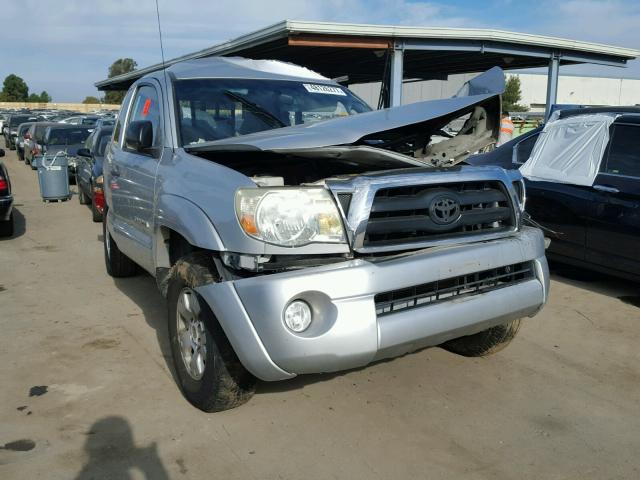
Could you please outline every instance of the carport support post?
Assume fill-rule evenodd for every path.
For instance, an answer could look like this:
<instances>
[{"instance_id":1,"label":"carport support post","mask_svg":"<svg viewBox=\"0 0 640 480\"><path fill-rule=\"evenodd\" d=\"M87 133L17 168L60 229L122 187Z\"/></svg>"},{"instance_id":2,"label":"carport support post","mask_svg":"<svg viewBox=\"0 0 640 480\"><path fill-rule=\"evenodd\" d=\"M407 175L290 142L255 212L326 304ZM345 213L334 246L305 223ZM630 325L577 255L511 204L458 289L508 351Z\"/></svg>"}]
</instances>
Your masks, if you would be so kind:
<instances>
[{"instance_id":1,"label":"carport support post","mask_svg":"<svg viewBox=\"0 0 640 480\"><path fill-rule=\"evenodd\" d=\"M389 93L390 97L390 106L392 107L401 105L402 98L403 66L404 44L395 42L391 54L390 85Z\"/></svg>"},{"instance_id":2,"label":"carport support post","mask_svg":"<svg viewBox=\"0 0 640 480\"><path fill-rule=\"evenodd\" d=\"M545 121L547 120L550 114L551 106L557 102L558 79L559 71L560 55L554 52L551 56L548 69L547 90L545 113Z\"/></svg>"}]
</instances>

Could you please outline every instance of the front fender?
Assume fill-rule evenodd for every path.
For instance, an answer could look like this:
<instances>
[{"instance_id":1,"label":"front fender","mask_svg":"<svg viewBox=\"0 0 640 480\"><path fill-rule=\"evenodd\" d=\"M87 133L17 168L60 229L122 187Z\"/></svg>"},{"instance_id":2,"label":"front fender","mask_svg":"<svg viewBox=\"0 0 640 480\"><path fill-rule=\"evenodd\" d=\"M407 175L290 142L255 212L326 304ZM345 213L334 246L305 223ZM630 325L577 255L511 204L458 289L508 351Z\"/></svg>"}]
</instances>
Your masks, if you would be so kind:
<instances>
[{"instance_id":1,"label":"front fender","mask_svg":"<svg viewBox=\"0 0 640 480\"><path fill-rule=\"evenodd\" d=\"M160 235L159 231L161 227L166 227L180 234L192 245L200 248L217 251L222 251L226 250L222 241L215 227L205 213L199 206L183 197L170 194L163 194L158 198L156 210L156 235Z\"/></svg>"}]
</instances>

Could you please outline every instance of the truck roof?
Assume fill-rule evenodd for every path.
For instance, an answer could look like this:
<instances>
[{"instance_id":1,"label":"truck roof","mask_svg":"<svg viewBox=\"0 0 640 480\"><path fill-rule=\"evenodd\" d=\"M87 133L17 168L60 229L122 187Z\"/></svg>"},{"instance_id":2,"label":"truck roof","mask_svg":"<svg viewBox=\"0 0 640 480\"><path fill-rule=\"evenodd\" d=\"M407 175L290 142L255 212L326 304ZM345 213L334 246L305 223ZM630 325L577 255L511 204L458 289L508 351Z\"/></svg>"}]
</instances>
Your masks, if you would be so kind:
<instances>
[{"instance_id":1,"label":"truck roof","mask_svg":"<svg viewBox=\"0 0 640 480\"><path fill-rule=\"evenodd\" d=\"M312 81L316 83L331 84L337 83L309 69L290 63L274 60L255 60L238 57L209 57L181 62L171 66L166 69L174 80L213 78L229 78L275 80ZM163 73L159 70L144 77L162 78Z\"/></svg>"}]
</instances>

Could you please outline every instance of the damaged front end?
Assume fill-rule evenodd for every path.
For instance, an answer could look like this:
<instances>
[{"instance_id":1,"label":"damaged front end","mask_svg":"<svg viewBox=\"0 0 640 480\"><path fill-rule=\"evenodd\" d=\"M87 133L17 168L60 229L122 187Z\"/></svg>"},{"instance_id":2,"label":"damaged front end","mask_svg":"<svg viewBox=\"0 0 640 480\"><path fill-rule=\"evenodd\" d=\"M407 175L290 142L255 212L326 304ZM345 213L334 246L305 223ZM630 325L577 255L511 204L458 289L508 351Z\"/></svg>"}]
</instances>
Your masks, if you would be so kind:
<instances>
[{"instance_id":1,"label":"damaged front end","mask_svg":"<svg viewBox=\"0 0 640 480\"><path fill-rule=\"evenodd\" d=\"M184 147L188 153L210 160L247 176L256 187L236 190L235 212L239 226L247 236L264 244L264 253L259 255L226 252L222 254L223 264L235 271L272 272L316 266L356 258L381 257L434 246L495 239L511 234L518 229L522 209L521 180L516 172L506 172L501 169L466 167L456 165L470 154L496 141L500 115L500 96L504 87L504 78L500 69L493 69L466 84L457 95L449 99L424 102L305 125L273 129ZM457 121L461 126L456 134L447 133L447 128Z\"/></svg>"}]
</instances>

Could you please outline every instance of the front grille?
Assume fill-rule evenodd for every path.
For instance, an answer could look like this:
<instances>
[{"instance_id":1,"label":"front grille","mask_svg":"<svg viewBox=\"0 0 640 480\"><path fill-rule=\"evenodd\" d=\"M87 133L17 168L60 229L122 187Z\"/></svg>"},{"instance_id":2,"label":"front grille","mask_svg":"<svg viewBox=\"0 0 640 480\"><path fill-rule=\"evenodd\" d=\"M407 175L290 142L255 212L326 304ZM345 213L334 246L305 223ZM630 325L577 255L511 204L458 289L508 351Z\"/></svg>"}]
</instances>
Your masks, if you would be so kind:
<instances>
[{"instance_id":1,"label":"front grille","mask_svg":"<svg viewBox=\"0 0 640 480\"><path fill-rule=\"evenodd\" d=\"M429 305L459 297L474 295L513 285L520 282L528 280L534 277L533 262L523 262L450 278L406 288L377 294L374 298L377 316L380 316L405 310Z\"/></svg>"},{"instance_id":2,"label":"front grille","mask_svg":"<svg viewBox=\"0 0 640 480\"><path fill-rule=\"evenodd\" d=\"M511 229L515 224L515 217L508 193L501 181L477 181L472 182L409 186L381 189L376 192L367 226L363 246L374 247L412 243L488 233L496 233Z\"/></svg>"}]
</instances>

